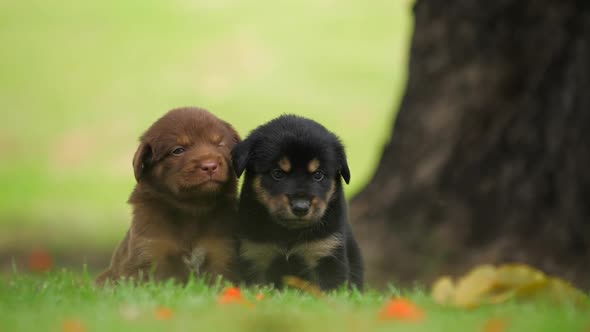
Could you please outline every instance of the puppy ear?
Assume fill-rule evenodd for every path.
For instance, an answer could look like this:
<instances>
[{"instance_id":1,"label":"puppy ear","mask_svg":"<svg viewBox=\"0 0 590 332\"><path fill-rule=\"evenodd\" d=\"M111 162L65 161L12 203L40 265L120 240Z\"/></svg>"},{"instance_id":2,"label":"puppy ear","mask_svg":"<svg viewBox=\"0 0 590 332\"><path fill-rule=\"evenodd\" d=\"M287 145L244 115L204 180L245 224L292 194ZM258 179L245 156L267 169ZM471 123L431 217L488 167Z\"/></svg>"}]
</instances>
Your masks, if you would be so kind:
<instances>
[{"instance_id":1,"label":"puppy ear","mask_svg":"<svg viewBox=\"0 0 590 332\"><path fill-rule=\"evenodd\" d=\"M232 162L234 170L238 178L240 177L246 168L249 160L252 146L252 140L246 139L234 147L231 153L232 155Z\"/></svg>"},{"instance_id":2,"label":"puppy ear","mask_svg":"<svg viewBox=\"0 0 590 332\"><path fill-rule=\"evenodd\" d=\"M340 173L344 180L345 180L346 184L349 184L350 180L350 171L346 160L344 160L343 163L341 163Z\"/></svg>"},{"instance_id":3,"label":"puppy ear","mask_svg":"<svg viewBox=\"0 0 590 332\"><path fill-rule=\"evenodd\" d=\"M338 153L339 172L346 184L349 184L351 175L350 176L350 171L348 166L346 154L343 146L339 146L337 155Z\"/></svg>"},{"instance_id":4,"label":"puppy ear","mask_svg":"<svg viewBox=\"0 0 590 332\"><path fill-rule=\"evenodd\" d=\"M233 141L237 144L241 142L241 140L240 136L237 131L236 131L232 125L224 121L222 121L224 124L229 130L232 135L232 137Z\"/></svg>"},{"instance_id":5,"label":"puppy ear","mask_svg":"<svg viewBox=\"0 0 590 332\"><path fill-rule=\"evenodd\" d=\"M153 157L153 152L151 146L147 143L142 142L135 153L133 159L133 166L135 178L138 183L145 171Z\"/></svg>"}]
</instances>

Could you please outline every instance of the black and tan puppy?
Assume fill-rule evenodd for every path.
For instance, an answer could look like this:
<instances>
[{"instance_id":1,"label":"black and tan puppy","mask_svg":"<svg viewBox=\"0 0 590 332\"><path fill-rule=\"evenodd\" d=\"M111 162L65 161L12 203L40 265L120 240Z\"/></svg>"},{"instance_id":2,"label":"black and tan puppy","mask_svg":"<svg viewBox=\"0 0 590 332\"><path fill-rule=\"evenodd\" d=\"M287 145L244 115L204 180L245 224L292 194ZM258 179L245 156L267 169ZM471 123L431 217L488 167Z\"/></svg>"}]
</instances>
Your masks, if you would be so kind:
<instances>
[{"instance_id":1,"label":"black and tan puppy","mask_svg":"<svg viewBox=\"0 0 590 332\"><path fill-rule=\"evenodd\" d=\"M331 290L346 284L362 290L363 280L363 267L361 255L347 219L347 206L342 187L342 178L348 183L351 178L344 149L338 138L317 122L293 115L284 115L257 128L241 143L236 146L232 152L233 165L238 177L245 171L245 177L239 204L239 262L242 279L247 283L271 283L280 288L284 276L295 276L318 285L324 290Z\"/></svg>"},{"instance_id":2,"label":"black and tan puppy","mask_svg":"<svg viewBox=\"0 0 590 332\"><path fill-rule=\"evenodd\" d=\"M186 281L191 273L204 273L223 276L234 281L235 275L230 267L235 261L235 245L233 238L235 231L235 213L237 209L237 180L231 164L231 150L241 140L232 126L205 110L194 108L179 108L169 112L154 123L140 139L140 144L133 159L133 166L137 184L129 199L133 209L133 218L131 226L122 242L113 254L110 267L97 278L97 283L102 284L108 279L115 281L122 277L137 277L152 275L157 281L172 278L181 283Z\"/></svg>"}]
</instances>

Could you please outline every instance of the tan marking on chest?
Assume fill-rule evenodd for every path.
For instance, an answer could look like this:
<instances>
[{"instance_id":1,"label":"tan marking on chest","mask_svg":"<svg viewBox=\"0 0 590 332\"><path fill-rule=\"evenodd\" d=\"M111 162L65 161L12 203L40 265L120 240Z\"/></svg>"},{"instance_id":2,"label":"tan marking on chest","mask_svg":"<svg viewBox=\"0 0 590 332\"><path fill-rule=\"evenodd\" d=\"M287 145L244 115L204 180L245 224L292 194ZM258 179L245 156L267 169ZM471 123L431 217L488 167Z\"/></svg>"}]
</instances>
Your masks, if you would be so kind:
<instances>
[{"instance_id":1,"label":"tan marking on chest","mask_svg":"<svg viewBox=\"0 0 590 332\"><path fill-rule=\"evenodd\" d=\"M269 267L273 260L280 256L284 256L288 260L290 256L298 256L303 259L308 268L315 268L321 258L325 257L332 256L334 251L339 247L343 245L343 240L341 234L335 234L322 239L299 244L289 249L279 246L275 244L255 242L247 240L242 240L240 247L240 256L250 261L253 267L251 272L256 274L260 277Z\"/></svg>"},{"instance_id":2,"label":"tan marking on chest","mask_svg":"<svg viewBox=\"0 0 590 332\"><path fill-rule=\"evenodd\" d=\"M314 269L317 265L319 260L324 257L332 256L334 251L339 247L343 246L343 240L341 234L335 234L325 238L310 242L303 243L291 249L290 252L291 255L298 255L303 258L307 266Z\"/></svg>"},{"instance_id":3,"label":"tan marking on chest","mask_svg":"<svg viewBox=\"0 0 590 332\"><path fill-rule=\"evenodd\" d=\"M259 278L263 278L262 273L266 271L274 259L279 255L283 254L283 250L278 246L274 244L253 242L248 240L242 240L240 246L240 256L249 261L252 265L251 273L258 275Z\"/></svg>"}]
</instances>

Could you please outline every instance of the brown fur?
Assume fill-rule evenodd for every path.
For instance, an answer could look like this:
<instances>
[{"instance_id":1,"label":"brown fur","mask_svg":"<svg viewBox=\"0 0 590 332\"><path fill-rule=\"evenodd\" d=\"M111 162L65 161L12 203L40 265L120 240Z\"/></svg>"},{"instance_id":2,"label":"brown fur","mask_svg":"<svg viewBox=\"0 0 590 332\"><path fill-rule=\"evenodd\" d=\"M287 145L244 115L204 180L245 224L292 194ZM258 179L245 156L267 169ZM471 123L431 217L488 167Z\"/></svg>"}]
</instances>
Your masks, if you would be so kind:
<instances>
[{"instance_id":1,"label":"brown fur","mask_svg":"<svg viewBox=\"0 0 590 332\"><path fill-rule=\"evenodd\" d=\"M236 282L232 267L234 260L234 244L233 239L235 214L237 199L237 182L230 160L230 151L240 140L239 135L230 125L204 110L193 108L180 108L169 112L153 124L140 139L140 144L133 158L133 166L137 184L129 199L133 209L132 224L125 237L113 254L110 267L97 278L97 283L102 284L108 279L116 281L122 278L133 278L137 280L151 273L156 280L174 279L182 283L187 281L191 273L205 273L215 277L219 275ZM176 155L171 152L180 147L185 148L184 154ZM215 172L206 171L213 164L218 165Z\"/></svg>"}]
</instances>

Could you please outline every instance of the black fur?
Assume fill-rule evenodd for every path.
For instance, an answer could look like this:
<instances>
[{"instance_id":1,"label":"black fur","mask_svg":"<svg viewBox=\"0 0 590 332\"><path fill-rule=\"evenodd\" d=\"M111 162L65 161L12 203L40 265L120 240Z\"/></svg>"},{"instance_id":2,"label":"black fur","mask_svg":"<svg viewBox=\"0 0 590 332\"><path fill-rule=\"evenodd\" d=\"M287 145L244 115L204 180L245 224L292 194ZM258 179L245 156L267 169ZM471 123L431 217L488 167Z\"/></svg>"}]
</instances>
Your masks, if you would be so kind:
<instances>
[{"instance_id":1,"label":"black fur","mask_svg":"<svg viewBox=\"0 0 590 332\"><path fill-rule=\"evenodd\" d=\"M292 115L284 115L257 128L241 143L236 146L232 152L233 165L238 177L245 171L245 177L239 204L240 267L242 279L248 283L270 283L282 288L282 277L287 275L296 276L317 284L324 290L331 290L347 284L361 290L363 285L363 266L361 254L347 218L347 205L342 187L342 179L349 184L350 174L343 145L335 135L315 121ZM312 204L306 222L295 216L292 208L297 203L304 207ZM275 211L268 208L268 196L280 202L288 202ZM287 158L291 168L289 172L279 172L279 163L282 158ZM321 175L310 172L310 161L317 159ZM265 252L284 252L275 256L264 265ZM325 210L318 209L316 203L325 202ZM330 251L326 253L325 244L333 243ZM339 239L331 243L325 239ZM306 264L306 259L315 263ZM320 246L318 251L312 244ZM255 269L262 265L267 268ZM320 251L325 254L318 257Z\"/></svg>"}]
</instances>

